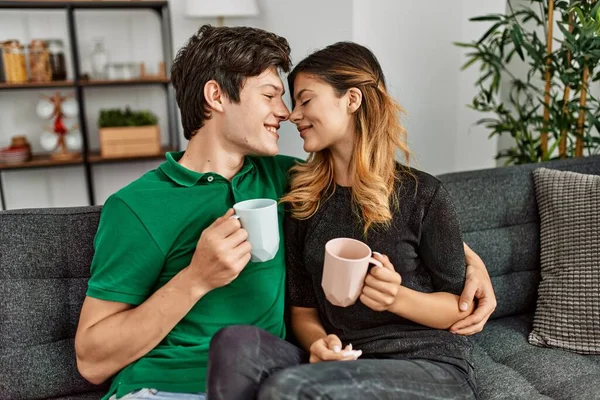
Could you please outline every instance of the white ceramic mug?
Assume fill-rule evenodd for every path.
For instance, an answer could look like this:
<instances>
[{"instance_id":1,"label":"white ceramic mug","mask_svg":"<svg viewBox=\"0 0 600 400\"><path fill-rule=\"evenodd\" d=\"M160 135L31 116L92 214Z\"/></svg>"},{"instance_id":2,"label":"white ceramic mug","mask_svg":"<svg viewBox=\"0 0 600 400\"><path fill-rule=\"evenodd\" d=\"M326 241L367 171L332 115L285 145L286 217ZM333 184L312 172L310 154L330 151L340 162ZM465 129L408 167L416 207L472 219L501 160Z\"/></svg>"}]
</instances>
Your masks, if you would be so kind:
<instances>
[{"instance_id":1,"label":"white ceramic mug","mask_svg":"<svg viewBox=\"0 0 600 400\"><path fill-rule=\"evenodd\" d=\"M344 307L354 304L361 294L369 264L373 264L382 267L381 263L372 257L372 252L368 245L358 240L347 238L337 238L328 241L325 247L325 256L322 281L322 287L328 301L334 305Z\"/></svg>"},{"instance_id":2,"label":"white ceramic mug","mask_svg":"<svg viewBox=\"0 0 600 400\"><path fill-rule=\"evenodd\" d=\"M239 218L242 228L248 232L248 240L252 246L251 257L251 262L264 262L273 259L278 251L280 239L279 234L279 228L277 202L271 199L253 199L236 203L233 207L236 214L231 218Z\"/></svg>"}]
</instances>

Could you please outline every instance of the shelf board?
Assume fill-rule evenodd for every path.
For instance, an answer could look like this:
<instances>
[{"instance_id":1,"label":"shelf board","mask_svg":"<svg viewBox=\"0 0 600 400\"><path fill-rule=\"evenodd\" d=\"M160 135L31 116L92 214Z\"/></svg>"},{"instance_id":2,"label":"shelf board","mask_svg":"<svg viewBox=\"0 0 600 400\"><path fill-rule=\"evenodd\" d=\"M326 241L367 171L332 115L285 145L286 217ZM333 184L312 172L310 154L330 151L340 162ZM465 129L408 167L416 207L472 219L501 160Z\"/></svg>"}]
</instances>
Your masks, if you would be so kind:
<instances>
[{"instance_id":1,"label":"shelf board","mask_svg":"<svg viewBox=\"0 0 600 400\"><path fill-rule=\"evenodd\" d=\"M158 78L154 79L142 79L120 80L97 80L79 81L77 86L88 87L98 87L117 86L140 85L166 84L170 83L170 79L166 78Z\"/></svg>"},{"instance_id":2,"label":"shelf board","mask_svg":"<svg viewBox=\"0 0 600 400\"><path fill-rule=\"evenodd\" d=\"M21 9L29 8L34 9L57 9L69 7L83 9L111 9L134 8L140 8L159 9L168 4L168 1L149 1L141 0L119 1L100 1L78 0L63 1L37 0L9 0L7 1L0 1L0 9L4 8Z\"/></svg>"},{"instance_id":3,"label":"shelf board","mask_svg":"<svg viewBox=\"0 0 600 400\"><path fill-rule=\"evenodd\" d=\"M0 90L32 89L36 89L67 88L79 86L84 87L102 87L125 86L134 86L153 85L166 84L170 83L170 79L166 78L159 78L157 79L144 79L122 80L100 80L80 81L76 83L72 81L56 81L41 83L24 83L20 84L4 83L0 83Z\"/></svg>"},{"instance_id":4,"label":"shelf board","mask_svg":"<svg viewBox=\"0 0 600 400\"><path fill-rule=\"evenodd\" d=\"M42 82L44 83L31 82L18 84L12 83L0 83L0 90L26 89L42 89L53 88L74 87L74 81L53 81L51 82Z\"/></svg>"},{"instance_id":5,"label":"shelf board","mask_svg":"<svg viewBox=\"0 0 600 400\"><path fill-rule=\"evenodd\" d=\"M106 158L101 156L99 152L91 152L88 156L88 162L91 164L95 164L114 163L132 161L157 160L163 160L166 152L174 151L175 150L169 147L164 147L161 149L161 153L155 155L137 156L130 156L116 157Z\"/></svg>"},{"instance_id":6,"label":"shelf board","mask_svg":"<svg viewBox=\"0 0 600 400\"><path fill-rule=\"evenodd\" d=\"M53 159L47 154L36 154L38 155L33 155L32 160L22 163L14 164L10 164L0 163L0 170L6 170L27 169L34 168L51 167L66 166L75 165L79 165L83 164L83 157L80 155L71 159L67 160L57 160Z\"/></svg>"}]
</instances>

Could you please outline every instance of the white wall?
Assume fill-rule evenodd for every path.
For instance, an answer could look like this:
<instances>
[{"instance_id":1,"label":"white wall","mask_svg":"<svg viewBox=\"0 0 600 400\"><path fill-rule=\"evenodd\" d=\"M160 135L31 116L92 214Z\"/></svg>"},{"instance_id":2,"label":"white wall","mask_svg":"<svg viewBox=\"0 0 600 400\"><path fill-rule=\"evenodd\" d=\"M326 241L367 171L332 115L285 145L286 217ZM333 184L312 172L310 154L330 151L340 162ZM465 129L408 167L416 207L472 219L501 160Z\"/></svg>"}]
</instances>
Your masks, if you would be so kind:
<instances>
[{"instance_id":1,"label":"white wall","mask_svg":"<svg viewBox=\"0 0 600 400\"><path fill-rule=\"evenodd\" d=\"M464 62L463 50L451 44L457 41L471 41L483 33L482 27L467 21L471 16L503 11L505 0L434 2L379 0L376 8L371 0L354 0L353 28L354 40L370 48L378 57L387 79L390 91L409 113L405 123L411 148L414 154L417 167L434 174L495 166L493 160L496 150L496 141L487 139L485 132L471 126L480 116L470 111L465 104L470 102L474 94L475 71L460 72L460 67Z\"/></svg>"},{"instance_id":2,"label":"white wall","mask_svg":"<svg viewBox=\"0 0 600 400\"><path fill-rule=\"evenodd\" d=\"M434 174L493 166L497 143L478 128L469 128L478 117L465 108L474 92L475 71L460 72L459 68L464 60L460 49L452 45L452 41L469 41L478 37L484 27L468 22L471 15L504 11L505 0L437 2L378 0L331 0L325 1L259 0L260 16L256 18L226 19L225 25L248 25L270 30L287 38L292 48L293 61L297 62L312 51L339 40L355 40L371 48L379 58L393 93L410 114L406 123L411 144L420 168ZM158 19L150 11L116 12L87 12L78 17L82 57L88 60L92 37L104 36L112 58L117 61L145 61L153 64L162 56ZM2 173L8 208L85 205L87 201L82 167ZM42 122L35 114L36 91L0 91L0 146L8 145L11 135L26 134L37 151ZM0 39L15 38L25 42L35 38L67 38L65 15L58 11L0 11ZM161 88L98 88L86 90L88 126L94 128L99 108L129 105L134 108L150 108L161 117L162 127L166 131L166 112ZM159 161L94 166L97 202L102 202L112 193L157 165ZM179 49L202 23L217 23L212 19L185 19L184 14L184 0L171 0L174 50ZM303 157L302 142L294 127L290 123L282 125L280 145L282 153ZM96 130L91 129L91 148L97 148ZM110 29L105 28L108 18L111 22ZM90 69L84 60L82 68Z\"/></svg>"}]
</instances>

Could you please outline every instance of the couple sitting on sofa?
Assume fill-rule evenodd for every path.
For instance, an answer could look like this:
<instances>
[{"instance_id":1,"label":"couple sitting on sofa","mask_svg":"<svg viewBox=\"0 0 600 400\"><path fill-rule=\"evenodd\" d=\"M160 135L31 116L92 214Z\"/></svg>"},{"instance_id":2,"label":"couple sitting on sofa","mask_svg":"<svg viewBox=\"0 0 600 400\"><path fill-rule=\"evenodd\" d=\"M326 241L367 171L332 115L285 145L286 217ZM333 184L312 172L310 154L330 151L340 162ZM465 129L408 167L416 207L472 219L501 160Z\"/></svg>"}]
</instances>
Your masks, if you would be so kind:
<instances>
[{"instance_id":1,"label":"couple sitting on sofa","mask_svg":"<svg viewBox=\"0 0 600 400\"><path fill-rule=\"evenodd\" d=\"M259 29L202 27L177 54L171 73L188 145L185 153L167 153L165 163L110 197L105 203L95 241L95 253L76 338L77 365L83 377L96 384L114 377L107 398L200 399L234 399L359 398L363 399L410 398L477 398L468 335L480 331L497 304L487 272L480 258L464 244L449 194L435 177L395 162L398 149L409 163L405 131L398 118L402 110L387 92L384 75L373 53L355 43L336 43L307 57L287 76L294 110L290 113L283 101L284 88L278 72L290 70L290 47L285 39ZM343 308L329 303L321 286L326 242L342 236L367 243L379 265L369 270L356 303ZM248 235L230 209L234 203L257 198L279 199L279 229L284 239L272 260L252 262ZM277 154L279 123L288 119L296 124L310 157L306 163ZM290 326L302 349L285 341L284 302L290 307Z\"/></svg>"}]
</instances>

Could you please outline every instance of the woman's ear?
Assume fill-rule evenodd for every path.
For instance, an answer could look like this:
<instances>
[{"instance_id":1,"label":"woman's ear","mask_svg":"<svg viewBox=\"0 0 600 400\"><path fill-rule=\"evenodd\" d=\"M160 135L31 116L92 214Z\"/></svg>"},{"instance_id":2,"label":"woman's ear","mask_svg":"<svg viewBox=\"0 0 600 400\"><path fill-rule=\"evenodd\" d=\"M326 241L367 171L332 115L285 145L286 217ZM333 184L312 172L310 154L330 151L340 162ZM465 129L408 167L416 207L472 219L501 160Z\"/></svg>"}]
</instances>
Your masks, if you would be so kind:
<instances>
[{"instance_id":1,"label":"woman's ear","mask_svg":"<svg viewBox=\"0 0 600 400\"><path fill-rule=\"evenodd\" d=\"M349 89L347 93L348 99L348 109L349 113L353 113L357 111L360 107L362 103L362 98L363 96L361 91L357 88L354 88L354 87Z\"/></svg>"},{"instance_id":2,"label":"woman's ear","mask_svg":"<svg viewBox=\"0 0 600 400\"><path fill-rule=\"evenodd\" d=\"M210 80L205 84L204 89L204 94L205 100L210 109L214 110L218 112L223 112L223 94L219 85L215 80Z\"/></svg>"}]
</instances>

